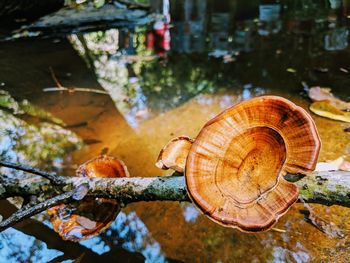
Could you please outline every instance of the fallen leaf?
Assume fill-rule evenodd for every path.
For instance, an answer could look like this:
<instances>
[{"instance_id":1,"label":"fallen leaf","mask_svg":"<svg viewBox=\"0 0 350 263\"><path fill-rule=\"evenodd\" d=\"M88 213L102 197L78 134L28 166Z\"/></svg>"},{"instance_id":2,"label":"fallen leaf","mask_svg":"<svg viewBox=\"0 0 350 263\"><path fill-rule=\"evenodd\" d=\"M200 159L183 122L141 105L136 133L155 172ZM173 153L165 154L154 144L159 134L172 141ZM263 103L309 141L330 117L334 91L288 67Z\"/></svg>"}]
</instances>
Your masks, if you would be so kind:
<instances>
[{"instance_id":1,"label":"fallen leaf","mask_svg":"<svg viewBox=\"0 0 350 263\"><path fill-rule=\"evenodd\" d=\"M312 101L313 100L314 102L319 101L329 101L332 105L340 110L345 110L350 109L350 103L348 102L346 102L337 98L331 93L331 89L329 88L322 87L316 86L318 87L311 87L309 90L308 95Z\"/></svg>"},{"instance_id":2,"label":"fallen leaf","mask_svg":"<svg viewBox=\"0 0 350 263\"><path fill-rule=\"evenodd\" d=\"M316 101L310 105L310 110L314 113L320 116L335 120L346 122L350 122L350 112L344 112L340 110L334 106L328 101Z\"/></svg>"},{"instance_id":3,"label":"fallen leaf","mask_svg":"<svg viewBox=\"0 0 350 263\"><path fill-rule=\"evenodd\" d=\"M77 216L76 221L83 227L90 230L95 228L96 226L96 222L89 219L83 216Z\"/></svg>"},{"instance_id":4,"label":"fallen leaf","mask_svg":"<svg viewBox=\"0 0 350 263\"><path fill-rule=\"evenodd\" d=\"M346 128L345 127L344 132L350 132L350 126Z\"/></svg>"},{"instance_id":5,"label":"fallen leaf","mask_svg":"<svg viewBox=\"0 0 350 263\"><path fill-rule=\"evenodd\" d=\"M292 73L296 73L297 71L295 69L291 68L287 68L287 70L285 71Z\"/></svg>"},{"instance_id":6,"label":"fallen leaf","mask_svg":"<svg viewBox=\"0 0 350 263\"><path fill-rule=\"evenodd\" d=\"M339 68L339 70L345 73L349 73L349 71L347 69L343 68Z\"/></svg>"}]
</instances>

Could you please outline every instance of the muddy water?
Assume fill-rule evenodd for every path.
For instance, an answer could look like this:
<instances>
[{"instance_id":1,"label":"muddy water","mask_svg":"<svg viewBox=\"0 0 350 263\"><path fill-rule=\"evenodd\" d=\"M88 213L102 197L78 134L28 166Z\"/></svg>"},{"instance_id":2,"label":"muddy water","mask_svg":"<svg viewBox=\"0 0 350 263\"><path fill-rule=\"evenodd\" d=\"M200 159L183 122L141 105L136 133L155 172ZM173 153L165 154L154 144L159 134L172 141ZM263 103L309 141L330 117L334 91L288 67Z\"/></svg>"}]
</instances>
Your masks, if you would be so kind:
<instances>
[{"instance_id":1,"label":"muddy water","mask_svg":"<svg viewBox=\"0 0 350 263\"><path fill-rule=\"evenodd\" d=\"M241 3L213 5L211 1L176 1L170 7L171 19L170 39L166 36L168 28L167 21L153 25L129 29L116 29L68 36L63 39L30 39L0 44L0 89L8 91L17 102L26 99L60 119L66 124L62 129L72 132L86 143L81 147L63 147L54 136L50 141L65 150L55 154L55 161L49 156L37 159L30 150L24 158L34 164L55 170L71 176L78 165L102 152L118 157L126 163L132 176L152 176L170 174L156 168L154 164L160 149L171 138L184 134L195 137L205 122L226 108L242 100L264 94L282 95L307 109L310 103L306 95L308 88L315 85L329 86L338 97L350 100L350 50L348 46L349 1L332 1L321 4L299 2L268 6ZM27 221L0 234L0 261L17 262L54 262L82 257L82 262L93 262L97 259L114 262L245 262L346 262L350 256L349 237L340 240L330 238L305 221L300 204L295 204L276 226L283 232L272 231L256 234L248 234L219 226L202 215L190 204L170 202L141 203L130 205L121 212L111 227L99 236L75 246L58 238L47 223L43 225L34 221ZM349 125L313 115L323 143L319 161L333 160L343 155L350 159L350 134L343 131ZM345 231L350 231L350 209L334 206L311 205L318 215L336 224ZM72 88L73 92L42 91L56 85L49 68L64 87ZM24 115L15 115L29 125L37 126L45 120ZM90 92L73 91L75 87L108 91L107 95ZM7 214L11 207L2 203L1 214ZM18 137L14 143L26 145Z\"/></svg>"}]
</instances>

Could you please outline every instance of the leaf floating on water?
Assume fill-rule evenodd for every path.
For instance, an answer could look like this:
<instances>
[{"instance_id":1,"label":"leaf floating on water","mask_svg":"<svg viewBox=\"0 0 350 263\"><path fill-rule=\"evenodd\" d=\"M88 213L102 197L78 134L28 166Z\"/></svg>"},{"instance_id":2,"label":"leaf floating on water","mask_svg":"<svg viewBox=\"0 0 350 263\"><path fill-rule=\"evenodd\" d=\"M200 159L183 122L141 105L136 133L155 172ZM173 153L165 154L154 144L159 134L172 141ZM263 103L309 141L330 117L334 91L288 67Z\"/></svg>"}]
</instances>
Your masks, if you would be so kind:
<instances>
[{"instance_id":1,"label":"leaf floating on water","mask_svg":"<svg viewBox=\"0 0 350 263\"><path fill-rule=\"evenodd\" d=\"M344 112L340 110L331 104L331 102L327 101L319 101L312 103L310 106L310 110L314 113L320 116L335 120L346 122L350 122L350 112Z\"/></svg>"},{"instance_id":2,"label":"leaf floating on water","mask_svg":"<svg viewBox=\"0 0 350 263\"><path fill-rule=\"evenodd\" d=\"M91 220L86 217L82 216L77 216L76 220L80 225L86 229L89 229L90 230L95 228L96 226L96 222Z\"/></svg>"},{"instance_id":3,"label":"leaf floating on water","mask_svg":"<svg viewBox=\"0 0 350 263\"><path fill-rule=\"evenodd\" d=\"M296 73L297 71L293 68L287 68L287 70L285 71L292 73Z\"/></svg>"},{"instance_id":4,"label":"leaf floating on water","mask_svg":"<svg viewBox=\"0 0 350 263\"><path fill-rule=\"evenodd\" d=\"M316 86L318 87L311 87L308 93L308 97L309 96L311 100L316 101L329 101L332 105L340 110L345 110L350 109L350 103L348 102L346 102L337 98L331 93L331 89L330 88L322 87Z\"/></svg>"},{"instance_id":5,"label":"leaf floating on water","mask_svg":"<svg viewBox=\"0 0 350 263\"><path fill-rule=\"evenodd\" d=\"M349 73L349 71L347 69L343 68L339 68L340 71L345 73Z\"/></svg>"}]
</instances>

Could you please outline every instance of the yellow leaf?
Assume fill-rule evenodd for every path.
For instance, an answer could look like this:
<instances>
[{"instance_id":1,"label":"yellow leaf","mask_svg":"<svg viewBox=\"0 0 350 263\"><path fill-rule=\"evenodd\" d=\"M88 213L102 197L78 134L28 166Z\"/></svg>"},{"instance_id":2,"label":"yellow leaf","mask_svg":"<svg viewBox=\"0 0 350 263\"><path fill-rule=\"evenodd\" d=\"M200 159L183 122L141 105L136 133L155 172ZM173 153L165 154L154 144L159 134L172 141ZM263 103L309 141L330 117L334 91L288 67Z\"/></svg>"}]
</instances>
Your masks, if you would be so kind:
<instances>
[{"instance_id":1,"label":"yellow leaf","mask_svg":"<svg viewBox=\"0 0 350 263\"><path fill-rule=\"evenodd\" d=\"M319 101L312 103L310 106L310 110L314 113L320 116L328 118L345 122L350 122L350 112L344 112L335 107L328 101Z\"/></svg>"}]
</instances>

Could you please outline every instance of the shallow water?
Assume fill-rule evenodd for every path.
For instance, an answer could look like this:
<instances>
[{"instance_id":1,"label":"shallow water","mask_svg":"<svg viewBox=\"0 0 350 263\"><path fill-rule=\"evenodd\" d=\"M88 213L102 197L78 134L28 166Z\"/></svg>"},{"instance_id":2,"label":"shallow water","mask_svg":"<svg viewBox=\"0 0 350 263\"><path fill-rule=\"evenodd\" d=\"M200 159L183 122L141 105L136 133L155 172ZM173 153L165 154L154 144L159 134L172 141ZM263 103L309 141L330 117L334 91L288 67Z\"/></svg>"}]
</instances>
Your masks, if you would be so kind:
<instances>
[{"instance_id":1,"label":"shallow water","mask_svg":"<svg viewBox=\"0 0 350 263\"><path fill-rule=\"evenodd\" d=\"M241 1L233 2L189 1L172 1L170 8L171 19L169 32L167 22L133 28L112 28L105 31L75 34L55 39L29 39L0 43L0 88L9 91L17 102L25 99L65 122L60 133L71 132L68 142L62 142L62 138L51 134L28 140L21 135L9 137L4 135L0 137L1 156L72 175L79 164L103 152L118 157L126 163L132 176L152 176L169 174L153 166L159 151L169 139L181 135L195 137L205 122L226 108L242 100L264 94L282 95L307 109L310 103L307 97L307 88L317 85L331 87L335 94L345 100L350 100L350 55L348 31L350 4L347 0L317 3L310 1L288 1L283 5L268 6L253 2L248 4ZM349 237L339 240L330 238L305 221L300 204L296 204L275 226L285 233L272 231L255 234L248 234L219 226L200 214L191 204L170 202L143 202L130 205L121 212L111 227L99 236L76 245L61 240L50 228L50 223L42 224L29 220L0 234L0 261L15 262L39 262L73 260L82 256L82 262L92 262L98 260L129 262L261 262L346 262L350 254ZM347 124L322 118L312 114L323 142L319 161L333 160L343 155L350 157L350 134L343 131ZM333 222L346 231L350 231L349 208L311 205L317 214ZM42 89L56 86L49 68L64 87L106 90L110 95L97 94L92 92L46 92ZM27 114L14 114L12 110L6 109L26 127L38 127L47 120ZM30 145L42 147L51 142L50 154L39 156ZM11 124L9 118L2 118L5 126L20 129L14 120ZM0 213L6 215L12 208L2 201ZM75 135L85 142L83 147ZM11 147L11 156L7 155L7 148Z\"/></svg>"}]
</instances>

